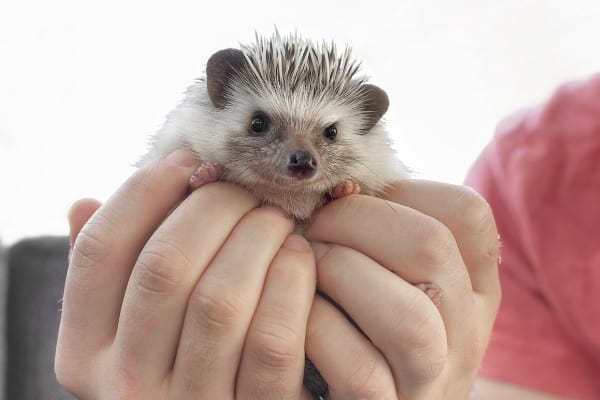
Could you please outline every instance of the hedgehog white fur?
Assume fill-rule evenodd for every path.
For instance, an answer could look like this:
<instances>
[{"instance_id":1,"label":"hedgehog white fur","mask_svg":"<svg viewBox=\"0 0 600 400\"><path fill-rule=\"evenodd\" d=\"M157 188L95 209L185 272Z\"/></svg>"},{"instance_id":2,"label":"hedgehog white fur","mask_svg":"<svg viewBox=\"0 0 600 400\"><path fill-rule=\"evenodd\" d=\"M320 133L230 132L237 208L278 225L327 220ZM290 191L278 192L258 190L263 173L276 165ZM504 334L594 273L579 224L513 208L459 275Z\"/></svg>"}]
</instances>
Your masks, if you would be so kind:
<instances>
[{"instance_id":1,"label":"hedgehog white fur","mask_svg":"<svg viewBox=\"0 0 600 400\"><path fill-rule=\"evenodd\" d=\"M183 101L169 114L163 128L152 138L150 151L142 158L141 164L181 147L192 148L200 161L220 166L223 180L240 184L266 203L279 206L299 220L307 219L315 209L325 203L335 187L346 182L357 183L364 194L380 195L391 182L407 176L407 169L396 157L381 119L388 107L388 99L384 91L366 82L366 77L356 76L361 64L353 59L349 47L339 54L334 43L314 43L297 35L282 36L277 32L270 38L257 37L255 43L215 53L208 61L205 75L188 88Z\"/></svg>"}]
</instances>

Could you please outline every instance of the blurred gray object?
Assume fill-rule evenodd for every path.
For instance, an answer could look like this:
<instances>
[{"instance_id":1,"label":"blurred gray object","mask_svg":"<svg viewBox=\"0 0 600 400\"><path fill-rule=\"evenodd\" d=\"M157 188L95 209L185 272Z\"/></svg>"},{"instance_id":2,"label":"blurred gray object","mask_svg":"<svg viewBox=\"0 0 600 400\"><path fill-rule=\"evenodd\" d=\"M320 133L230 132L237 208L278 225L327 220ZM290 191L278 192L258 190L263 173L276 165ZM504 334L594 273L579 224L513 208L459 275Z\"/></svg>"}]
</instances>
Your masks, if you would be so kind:
<instances>
[{"instance_id":1,"label":"blurred gray object","mask_svg":"<svg viewBox=\"0 0 600 400\"><path fill-rule=\"evenodd\" d=\"M5 311L5 318L0 318L0 327L6 336L0 347L5 374L0 373L0 378L4 388L2 398L8 400L51 400L74 399L57 384L53 368L53 364L60 314L60 306L67 267L68 241L67 237L41 237L21 241L8 248L0 248L0 300Z\"/></svg>"}]
</instances>

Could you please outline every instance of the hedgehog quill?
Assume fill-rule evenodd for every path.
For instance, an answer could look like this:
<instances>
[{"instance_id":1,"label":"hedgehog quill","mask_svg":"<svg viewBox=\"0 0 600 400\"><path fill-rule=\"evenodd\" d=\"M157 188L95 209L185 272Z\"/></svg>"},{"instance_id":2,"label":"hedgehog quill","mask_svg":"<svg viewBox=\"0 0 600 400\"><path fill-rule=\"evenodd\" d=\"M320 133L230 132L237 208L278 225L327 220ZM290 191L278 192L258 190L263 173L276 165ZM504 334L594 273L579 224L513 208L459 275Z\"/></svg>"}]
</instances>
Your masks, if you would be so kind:
<instances>
[{"instance_id":1,"label":"hedgehog quill","mask_svg":"<svg viewBox=\"0 0 600 400\"><path fill-rule=\"evenodd\" d=\"M181 147L191 148L201 163L190 182L192 189L216 180L223 180L241 185L266 204L280 207L300 222L307 220L316 209L330 200L357 193L378 196L394 181L408 177L408 169L397 159L382 121L389 104L387 93L358 74L361 64L354 59L349 48L339 53L333 43L315 43L295 35L285 36L276 33L270 38L257 37L255 43L236 49L221 50L212 55L207 63L206 74L189 87L182 102L169 114L163 127L152 139L149 152L142 158L141 165ZM304 383L316 398L327 398L327 385L307 358Z\"/></svg>"}]
</instances>

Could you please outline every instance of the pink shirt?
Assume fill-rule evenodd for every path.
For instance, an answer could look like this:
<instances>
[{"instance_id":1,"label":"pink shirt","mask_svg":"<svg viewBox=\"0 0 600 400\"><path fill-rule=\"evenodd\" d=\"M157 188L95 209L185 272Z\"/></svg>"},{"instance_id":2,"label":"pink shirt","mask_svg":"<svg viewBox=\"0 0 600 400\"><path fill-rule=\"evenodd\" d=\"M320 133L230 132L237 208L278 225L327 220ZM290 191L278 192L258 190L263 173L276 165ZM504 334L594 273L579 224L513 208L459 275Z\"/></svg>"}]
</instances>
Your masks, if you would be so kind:
<instances>
[{"instance_id":1,"label":"pink shirt","mask_svg":"<svg viewBox=\"0 0 600 400\"><path fill-rule=\"evenodd\" d=\"M503 299L481 372L483 376L577 399L600 400L600 74L587 81L563 85L546 105L514 116L501 124L492 142L484 151L470 172L466 182L484 195L493 208L503 245L500 273L503 290Z\"/></svg>"}]
</instances>

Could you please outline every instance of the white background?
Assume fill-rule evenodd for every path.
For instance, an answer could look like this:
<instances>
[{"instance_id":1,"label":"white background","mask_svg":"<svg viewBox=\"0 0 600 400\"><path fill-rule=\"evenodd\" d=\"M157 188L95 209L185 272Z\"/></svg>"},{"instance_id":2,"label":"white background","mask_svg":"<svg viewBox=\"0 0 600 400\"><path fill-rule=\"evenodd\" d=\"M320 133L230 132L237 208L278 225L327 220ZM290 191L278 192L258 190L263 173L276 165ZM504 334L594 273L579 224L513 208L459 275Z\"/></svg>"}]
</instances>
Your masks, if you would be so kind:
<instances>
[{"instance_id":1,"label":"white background","mask_svg":"<svg viewBox=\"0 0 600 400\"><path fill-rule=\"evenodd\" d=\"M363 63L365 72L390 95L391 106L386 119L401 158L422 177L460 183L473 160L489 140L498 121L515 110L543 101L562 81L585 78L600 69L600 1L526 0L443 0L333 2L317 1L194 1L172 0L167 2L110 0L95 2L72 0L5 0L0 3L0 236L5 244L26 236L67 233L66 213L71 202L81 197L94 197L104 201L134 169L130 166L145 150L147 137L159 127L165 114L177 103L184 88L202 73L206 59L215 51L253 40L254 32L270 35L276 26L284 34L295 30L308 38L334 40L341 46L349 44Z\"/></svg>"}]
</instances>

